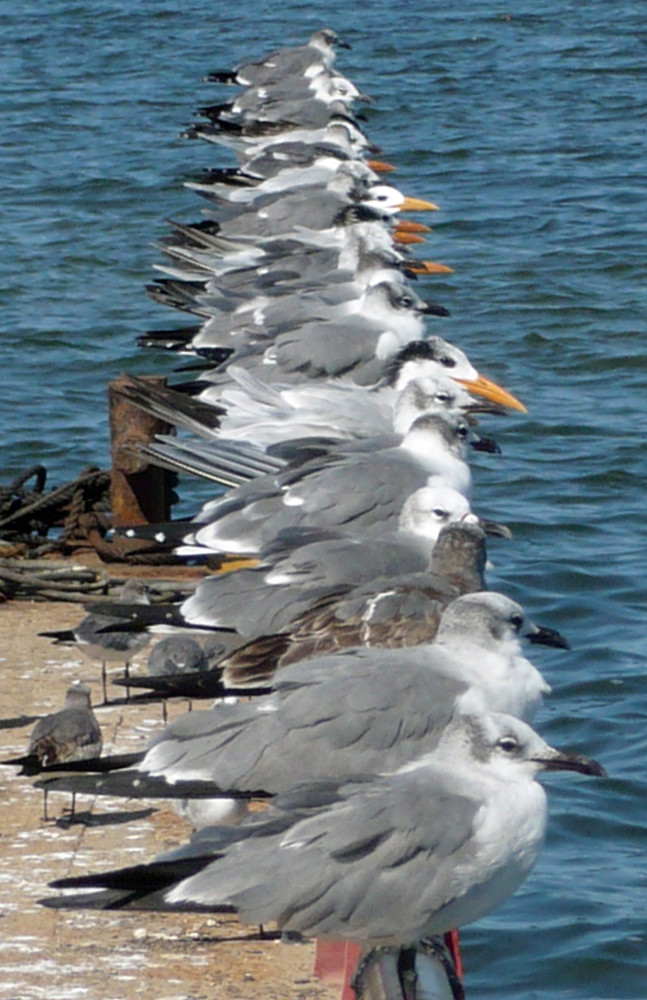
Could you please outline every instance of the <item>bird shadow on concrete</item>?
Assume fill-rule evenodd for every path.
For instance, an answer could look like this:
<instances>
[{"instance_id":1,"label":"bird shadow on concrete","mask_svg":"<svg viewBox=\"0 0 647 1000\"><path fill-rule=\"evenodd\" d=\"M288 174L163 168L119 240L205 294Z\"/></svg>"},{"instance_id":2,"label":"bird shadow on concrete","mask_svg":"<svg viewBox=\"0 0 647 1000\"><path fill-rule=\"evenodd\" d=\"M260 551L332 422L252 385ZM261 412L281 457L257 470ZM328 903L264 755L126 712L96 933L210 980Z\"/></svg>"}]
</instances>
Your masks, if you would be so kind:
<instances>
[{"instance_id":1,"label":"bird shadow on concrete","mask_svg":"<svg viewBox=\"0 0 647 1000\"><path fill-rule=\"evenodd\" d=\"M62 829L67 829L74 825L82 825L90 827L100 827L123 824L138 820L146 819L156 812L156 808L150 807L146 809L130 810L101 814L94 814L89 811L76 812L72 815L64 815L56 818L54 822L56 826Z\"/></svg>"}]
</instances>

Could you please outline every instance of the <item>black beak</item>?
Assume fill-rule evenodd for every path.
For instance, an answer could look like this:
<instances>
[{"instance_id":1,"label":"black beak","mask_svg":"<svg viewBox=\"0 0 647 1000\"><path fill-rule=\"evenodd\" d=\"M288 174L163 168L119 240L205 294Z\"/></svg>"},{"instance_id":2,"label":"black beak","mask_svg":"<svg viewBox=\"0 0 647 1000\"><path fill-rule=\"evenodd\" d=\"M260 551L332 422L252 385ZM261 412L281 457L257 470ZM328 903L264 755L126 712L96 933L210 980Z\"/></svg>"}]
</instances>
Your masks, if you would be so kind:
<instances>
[{"instance_id":1,"label":"black beak","mask_svg":"<svg viewBox=\"0 0 647 1000\"><path fill-rule=\"evenodd\" d=\"M419 312L423 314L444 317L448 317L451 313L444 307L432 302L425 302L423 306L419 307Z\"/></svg>"},{"instance_id":2,"label":"black beak","mask_svg":"<svg viewBox=\"0 0 647 1000\"><path fill-rule=\"evenodd\" d=\"M566 770L575 771L586 775L602 777L606 777L606 771L598 762L583 755L573 754L559 750L553 750L554 756L539 758L535 758L536 762L540 763L544 769L549 771Z\"/></svg>"},{"instance_id":3,"label":"black beak","mask_svg":"<svg viewBox=\"0 0 647 1000\"><path fill-rule=\"evenodd\" d=\"M485 414L499 416L506 416L506 411L494 402L488 402L484 400L481 402L468 403L463 409L468 414Z\"/></svg>"},{"instance_id":4,"label":"black beak","mask_svg":"<svg viewBox=\"0 0 647 1000\"><path fill-rule=\"evenodd\" d=\"M513 535L510 529L504 524L489 519L479 518L479 523L486 535L505 538L509 540L513 538Z\"/></svg>"},{"instance_id":5,"label":"black beak","mask_svg":"<svg viewBox=\"0 0 647 1000\"><path fill-rule=\"evenodd\" d=\"M531 631L524 636L533 644L540 644L555 648L571 649L567 641L558 630L542 626L533 625Z\"/></svg>"},{"instance_id":6,"label":"black beak","mask_svg":"<svg viewBox=\"0 0 647 1000\"><path fill-rule=\"evenodd\" d=\"M477 439L471 442L472 448L476 451L492 454L501 454L501 449L494 439L480 435Z\"/></svg>"}]
</instances>

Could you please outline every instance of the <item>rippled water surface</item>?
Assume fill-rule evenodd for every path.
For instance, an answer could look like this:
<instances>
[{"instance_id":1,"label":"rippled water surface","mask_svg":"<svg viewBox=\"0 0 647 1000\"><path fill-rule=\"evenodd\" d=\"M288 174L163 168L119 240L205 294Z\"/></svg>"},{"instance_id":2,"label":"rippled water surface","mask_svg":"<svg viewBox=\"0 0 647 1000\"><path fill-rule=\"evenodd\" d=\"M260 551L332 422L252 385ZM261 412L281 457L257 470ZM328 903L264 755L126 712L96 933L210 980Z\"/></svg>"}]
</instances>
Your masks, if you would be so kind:
<instances>
[{"instance_id":1,"label":"rippled water surface","mask_svg":"<svg viewBox=\"0 0 647 1000\"><path fill-rule=\"evenodd\" d=\"M231 162L220 149L178 138L197 106L221 98L217 89L200 81L206 72L285 43L302 41L313 29L327 22L354 45L338 65L377 101L367 114L368 133L399 166L399 186L441 204L426 255L454 266L455 274L423 290L453 313L433 328L466 349L477 365L523 397L531 412L491 427L505 454L481 457L475 472L476 509L511 524L516 538L492 548L491 585L521 600L535 619L562 629L573 644L571 653L537 650L532 655L554 685L554 696L537 726L547 738L601 758L610 780L596 782L570 777L549 780L553 814L547 848L527 885L502 909L464 934L469 996L502 1000L644 998L647 992L646 917L647 912L645 590L646 249L647 21L641 0L615 4L598 0L520 0L515 4L398 5L370 0L360 5L211 1L46 3L26 2L1 12L3 112L2 326L0 482L37 460L46 462L52 486L68 481L90 462L108 466L105 386L119 372L168 372L172 361L134 347L135 335L176 321L144 294L167 218L195 219L200 206L180 182L202 167Z\"/></svg>"}]
</instances>

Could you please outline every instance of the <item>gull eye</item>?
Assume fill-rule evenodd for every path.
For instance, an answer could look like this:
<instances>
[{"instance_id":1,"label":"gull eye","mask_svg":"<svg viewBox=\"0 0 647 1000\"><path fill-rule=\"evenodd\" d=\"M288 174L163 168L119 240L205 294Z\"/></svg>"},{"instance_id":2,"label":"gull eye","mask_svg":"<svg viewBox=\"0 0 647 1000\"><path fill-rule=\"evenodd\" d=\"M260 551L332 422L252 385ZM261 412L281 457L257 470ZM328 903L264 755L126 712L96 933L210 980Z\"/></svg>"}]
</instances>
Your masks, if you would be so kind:
<instances>
[{"instance_id":1,"label":"gull eye","mask_svg":"<svg viewBox=\"0 0 647 1000\"><path fill-rule=\"evenodd\" d=\"M467 425L459 424L456 430L457 437L464 440L468 437L469 431Z\"/></svg>"},{"instance_id":2,"label":"gull eye","mask_svg":"<svg viewBox=\"0 0 647 1000\"><path fill-rule=\"evenodd\" d=\"M511 614L509 620L511 624L517 632L521 630L524 620L523 615L518 612L514 612L516 613Z\"/></svg>"},{"instance_id":3,"label":"gull eye","mask_svg":"<svg viewBox=\"0 0 647 1000\"><path fill-rule=\"evenodd\" d=\"M504 736L497 742L497 746L507 754L511 754L517 752L519 748L519 743L515 737L511 736Z\"/></svg>"},{"instance_id":4,"label":"gull eye","mask_svg":"<svg viewBox=\"0 0 647 1000\"><path fill-rule=\"evenodd\" d=\"M452 400L451 394L446 390L441 390L436 393L435 399L438 402L446 404L451 404Z\"/></svg>"},{"instance_id":5,"label":"gull eye","mask_svg":"<svg viewBox=\"0 0 647 1000\"><path fill-rule=\"evenodd\" d=\"M413 300L410 296L405 295L400 298L400 305L404 308L410 308L414 305Z\"/></svg>"},{"instance_id":6,"label":"gull eye","mask_svg":"<svg viewBox=\"0 0 647 1000\"><path fill-rule=\"evenodd\" d=\"M439 507L437 507L432 510L432 514L439 520L446 520L449 516L447 510Z\"/></svg>"}]
</instances>

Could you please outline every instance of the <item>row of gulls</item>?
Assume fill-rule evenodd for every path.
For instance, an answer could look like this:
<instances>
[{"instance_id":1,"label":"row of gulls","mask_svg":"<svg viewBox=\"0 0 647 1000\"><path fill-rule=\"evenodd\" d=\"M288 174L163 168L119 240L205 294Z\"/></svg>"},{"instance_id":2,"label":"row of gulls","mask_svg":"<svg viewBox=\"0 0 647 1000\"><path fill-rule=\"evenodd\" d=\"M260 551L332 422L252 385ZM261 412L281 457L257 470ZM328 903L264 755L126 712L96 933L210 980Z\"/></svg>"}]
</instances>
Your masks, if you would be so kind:
<instances>
[{"instance_id":1,"label":"row of gulls","mask_svg":"<svg viewBox=\"0 0 647 1000\"><path fill-rule=\"evenodd\" d=\"M344 973L358 971L343 995L391 997L423 996L444 1000L464 996L456 930L495 909L524 881L544 843L547 798L536 776L556 769L603 776L602 766L584 756L552 748L529 726L551 688L525 653L524 641L568 648L559 632L530 622L519 603L487 589L486 537L511 533L473 508L472 450L498 451L477 420L525 406L477 370L464 352L436 332L447 310L420 294L426 279L451 269L413 256L430 227L401 219L402 211L433 211L433 203L405 196L383 178L394 169L364 133L353 108L370 99L333 67L340 38L323 28L303 44L208 76L214 84L237 87L232 98L204 107L185 134L224 148L236 164L207 170L189 185L207 204L198 223L172 223L152 298L191 316L190 326L149 332L140 342L193 358L191 377L164 389L131 377L123 392L140 407L173 423L178 435L158 437L143 450L153 462L218 483L218 491L191 520L120 531L151 540L209 569L186 600L171 604L106 603L92 609L106 644L171 632L152 649L149 675L125 677L124 683L168 694L218 699L209 709L185 713L163 728L144 753L86 759L28 755L40 786L50 791L169 798L193 807L197 830L190 842L142 865L53 882L64 893L44 900L47 906L232 911L253 925L275 922L284 935L344 943ZM231 823L215 822L207 803L234 803ZM89 700L82 729L94 733Z\"/></svg>"}]
</instances>

